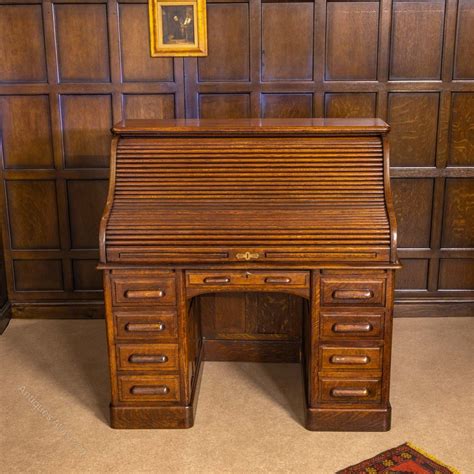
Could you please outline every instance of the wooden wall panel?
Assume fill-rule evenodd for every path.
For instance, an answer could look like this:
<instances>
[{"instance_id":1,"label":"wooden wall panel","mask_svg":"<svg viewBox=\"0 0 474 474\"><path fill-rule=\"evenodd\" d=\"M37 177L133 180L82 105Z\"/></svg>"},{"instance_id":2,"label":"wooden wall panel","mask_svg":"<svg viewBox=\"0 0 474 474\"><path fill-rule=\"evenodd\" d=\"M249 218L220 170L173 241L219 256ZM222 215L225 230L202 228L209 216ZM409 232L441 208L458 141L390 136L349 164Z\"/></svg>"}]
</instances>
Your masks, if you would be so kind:
<instances>
[{"instance_id":1,"label":"wooden wall panel","mask_svg":"<svg viewBox=\"0 0 474 474\"><path fill-rule=\"evenodd\" d=\"M36 180L32 181L22 180L11 180L6 183L6 194L9 214L8 215L11 246L15 250L26 249L60 249L60 242L58 220L58 213L55 180Z\"/></svg>"},{"instance_id":2,"label":"wooden wall panel","mask_svg":"<svg viewBox=\"0 0 474 474\"><path fill-rule=\"evenodd\" d=\"M313 102L313 98L311 94L262 94L262 117L273 118L304 118L312 115Z\"/></svg>"},{"instance_id":3,"label":"wooden wall panel","mask_svg":"<svg viewBox=\"0 0 474 474\"><path fill-rule=\"evenodd\" d=\"M250 116L250 96L247 94L201 94L199 97L199 102L200 116L203 118L245 118Z\"/></svg>"},{"instance_id":4,"label":"wooden wall panel","mask_svg":"<svg viewBox=\"0 0 474 474\"><path fill-rule=\"evenodd\" d=\"M43 312L64 316L67 310L59 304L71 305L71 314L97 315L102 276L94 269L97 258L97 224L105 197L111 124L124 118L219 117L338 117L377 116L391 123L392 170L395 205L399 220L400 256L405 266L397 278L396 302L425 303L432 301L474 302L474 290L470 274L474 257L472 235L472 181L474 177L474 49L473 36L474 8L472 0L382 0L378 1L208 0L209 56L204 58L150 58L149 51L147 0L0 0L0 119L3 137L1 190L5 205L3 240L8 292L13 305L44 302L55 303ZM241 294L226 302L213 296L203 298L204 334L213 335L220 324L219 337L289 339L299 337L301 301L293 297ZM273 314L274 324L269 326L268 314ZM35 275L48 274L44 280Z\"/></svg>"},{"instance_id":5,"label":"wooden wall panel","mask_svg":"<svg viewBox=\"0 0 474 474\"><path fill-rule=\"evenodd\" d=\"M420 290L427 290L428 280L428 273L429 259L400 259L403 266L401 270L396 273L396 289L413 290L413 289Z\"/></svg>"},{"instance_id":6,"label":"wooden wall panel","mask_svg":"<svg viewBox=\"0 0 474 474\"><path fill-rule=\"evenodd\" d=\"M41 5L0 5L0 82L46 82L47 78L42 15Z\"/></svg>"},{"instance_id":7,"label":"wooden wall panel","mask_svg":"<svg viewBox=\"0 0 474 474\"><path fill-rule=\"evenodd\" d=\"M54 162L49 99L48 95L11 95L9 96L0 96L0 108L4 155L4 167L12 169L23 169L54 168Z\"/></svg>"},{"instance_id":8,"label":"wooden wall panel","mask_svg":"<svg viewBox=\"0 0 474 474\"><path fill-rule=\"evenodd\" d=\"M0 236L0 300L0 334L2 334L8 325L10 319L11 313L11 308L10 303L8 297L8 290L6 278L5 265L4 257L3 252L3 242Z\"/></svg>"},{"instance_id":9,"label":"wooden wall panel","mask_svg":"<svg viewBox=\"0 0 474 474\"><path fill-rule=\"evenodd\" d=\"M169 119L175 117L175 105L174 96L171 94L127 94L123 96L124 108L124 117L128 119L142 118L151 119Z\"/></svg>"},{"instance_id":10,"label":"wooden wall panel","mask_svg":"<svg viewBox=\"0 0 474 474\"><path fill-rule=\"evenodd\" d=\"M73 273L74 289L76 291L101 291L103 283L101 272L96 271L97 261L94 259L74 259L72 262Z\"/></svg>"},{"instance_id":11,"label":"wooden wall panel","mask_svg":"<svg viewBox=\"0 0 474 474\"><path fill-rule=\"evenodd\" d=\"M454 79L474 79L474 20L474 2L471 0L459 0L457 23L454 75Z\"/></svg>"},{"instance_id":12,"label":"wooden wall panel","mask_svg":"<svg viewBox=\"0 0 474 474\"><path fill-rule=\"evenodd\" d=\"M293 80L311 80L313 76L313 17L314 7L312 3L304 3L291 2L287 3L263 3L262 8L262 77L264 81Z\"/></svg>"},{"instance_id":13,"label":"wooden wall panel","mask_svg":"<svg viewBox=\"0 0 474 474\"><path fill-rule=\"evenodd\" d=\"M392 185L394 203L396 211L399 237L398 244L400 248L428 248L430 244L431 221L432 211L433 189L433 179L394 179Z\"/></svg>"},{"instance_id":14,"label":"wooden wall panel","mask_svg":"<svg viewBox=\"0 0 474 474\"><path fill-rule=\"evenodd\" d=\"M458 166L474 166L474 93L453 93L452 98L451 131L449 165Z\"/></svg>"},{"instance_id":15,"label":"wooden wall panel","mask_svg":"<svg viewBox=\"0 0 474 474\"><path fill-rule=\"evenodd\" d=\"M59 75L61 82L71 82L75 81L84 82L108 82L110 78L107 21L107 6L103 4L56 4L54 8L54 16L56 23L56 31Z\"/></svg>"},{"instance_id":16,"label":"wooden wall panel","mask_svg":"<svg viewBox=\"0 0 474 474\"><path fill-rule=\"evenodd\" d=\"M393 166L431 166L435 165L439 100L439 94L435 93L389 93L388 118L391 128L391 162Z\"/></svg>"},{"instance_id":17,"label":"wooden wall panel","mask_svg":"<svg viewBox=\"0 0 474 474\"><path fill-rule=\"evenodd\" d=\"M474 259L441 259L440 263L439 284L439 288L442 290L448 290L452 289L463 290L466 288L472 288L474 285Z\"/></svg>"},{"instance_id":18,"label":"wooden wall panel","mask_svg":"<svg viewBox=\"0 0 474 474\"><path fill-rule=\"evenodd\" d=\"M111 135L110 130L113 124L112 113L112 95L61 95L60 100L62 115L63 145L64 150L65 168L102 168L108 166L110 150Z\"/></svg>"},{"instance_id":19,"label":"wooden wall panel","mask_svg":"<svg viewBox=\"0 0 474 474\"><path fill-rule=\"evenodd\" d=\"M327 35L326 68L326 80L376 80L377 70L377 49L379 6L379 2L327 2Z\"/></svg>"},{"instance_id":20,"label":"wooden wall panel","mask_svg":"<svg viewBox=\"0 0 474 474\"><path fill-rule=\"evenodd\" d=\"M15 289L18 291L58 291L63 290L63 273L61 260L42 260L38 259L30 260L18 260L14 261Z\"/></svg>"},{"instance_id":21,"label":"wooden wall panel","mask_svg":"<svg viewBox=\"0 0 474 474\"><path fill-rule=\"evenodd\" d=\"M331 118L345 118L368 117L376 117L376 93L325 93L325 116Z\"/></svg>"},{"instance_id":22,"label":"wooden wall panel","mask_svg":"<svg viewBox=\"0 0 474 474\"><path fill-rule=\"evenodd\" d=\"M204 81L245 81L249 79L250 66L249 62L250 48L249 25L249 8L247 3L239 3L210 4L208 8L208 43L209 55L198 60L199 80Z\"/></svg>"},{"instance_id":23,"label":"wooden wall panel","mask_svg":"<svg viewBox=\"0 0 474 474\"><path fill-rule=\"evenodd\" d=\"M96 249L98 245L99 222L105 205L108 189L106 180L69 180L67 183L67 192L69 207L70 228L71 242L71 248L76 249Z\"/></svg>"},{"instance_id":24,"label":"wooden wall panel","mask_svg":"<svg viewBox=\"0 0 474 474\"><path fill-rule=\"evenodd\" d=\"M442 241L442 247L451 248L467 248L474 247L474 179L459 179L451 178L446 180L445 201Z\"/></svg>"},{"instance_id":25,"label":"wooden wall panel","mask_svg":"<svg viewBox=\"0 0 474 474\"><path fill-rule=\"evenodd\" d=\"M440 79L441 65L444 18L445 0L394 0L393 5L392 32L392 45L390 75L391 79Z\"/></svg>"}]
</instances>

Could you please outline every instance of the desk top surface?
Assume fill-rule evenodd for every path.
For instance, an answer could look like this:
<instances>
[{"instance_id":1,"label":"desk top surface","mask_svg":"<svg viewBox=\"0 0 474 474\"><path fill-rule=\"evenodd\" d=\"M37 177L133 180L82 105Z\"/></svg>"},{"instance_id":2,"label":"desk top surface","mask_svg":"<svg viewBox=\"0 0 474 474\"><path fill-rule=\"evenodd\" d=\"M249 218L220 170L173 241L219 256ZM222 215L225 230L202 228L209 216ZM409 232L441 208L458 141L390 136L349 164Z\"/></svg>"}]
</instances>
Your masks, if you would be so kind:
<instances>
[{"instance_id":1,"label":"desk top surface","mask_svg":"<svg viewBox=\"0 0 474 474\"><path fill-rule=\"evenodd\" d=\"M356 119L338 119L302 118L300 119L187 119L163 120L149 120L137 119L125 120L116 124L113 129L114 133L127 135L158 134L208 134L223 135L248 133L257 134L275 133L282 134L287 133L308 135L306 134L349 133L359 134L388 133L390 126L378 118Z\"/></svg>"}]
</instances>

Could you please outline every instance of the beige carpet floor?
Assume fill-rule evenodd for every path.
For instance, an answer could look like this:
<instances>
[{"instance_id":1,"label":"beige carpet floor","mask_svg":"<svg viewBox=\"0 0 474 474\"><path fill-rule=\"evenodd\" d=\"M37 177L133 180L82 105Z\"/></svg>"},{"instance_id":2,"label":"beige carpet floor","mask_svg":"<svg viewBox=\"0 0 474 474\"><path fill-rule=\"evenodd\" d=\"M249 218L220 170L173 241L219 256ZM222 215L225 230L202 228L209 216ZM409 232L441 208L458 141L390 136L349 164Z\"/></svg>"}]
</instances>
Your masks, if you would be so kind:
<instances>
[{"instance_id":1,"label":"beige carpet floor","mask_svg":"<svg viewBox=\"0 0 474 474\"><path fill-rule=\"evenodd\" d=\"M0 471L6 473L24 472L69 473L95 472L218 473L288 472L293 473L331 473L409 440L465 474L474 473L473 445L473 318L450 318L446 319L399 319L395 321L392 388L393 428L387 433L320 433L306 431L302 425L302 386L299 366L295 364L263 364L205 362L196 423L191 430L112 430L108 425L108 385L103 321L13 320L0 340Z\"/></svg>"}]
</instances>

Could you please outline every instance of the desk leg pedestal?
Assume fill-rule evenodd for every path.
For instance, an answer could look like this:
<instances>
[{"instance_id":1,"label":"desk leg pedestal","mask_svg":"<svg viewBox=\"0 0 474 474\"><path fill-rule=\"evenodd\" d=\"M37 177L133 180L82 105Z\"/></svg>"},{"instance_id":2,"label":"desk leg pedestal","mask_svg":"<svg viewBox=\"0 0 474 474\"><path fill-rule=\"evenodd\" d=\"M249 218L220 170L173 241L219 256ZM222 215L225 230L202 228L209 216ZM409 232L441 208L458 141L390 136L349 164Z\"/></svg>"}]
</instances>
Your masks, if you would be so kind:
<instances>
[{"instance_id":1,"label":"desk leg pedestal","mask_svg":"<svg viewBox=\"0 0 474 474\"><path fill-rule=\"evenodd\" d=\"M355 270L326 270L312 272L311 297L304 330L304 366L303 375L305 379L306 395L305 427L312 431L389 431L391 426L391 409L389 398L393 295L393 271L387 270L362 271Z\"/></svg>"},{"instance_id":2,"label":"desk leg pedestal","mask_svg":"<svg viewBox=\"0 0 474 474\"><path fill-rule=\"evenodd\" d=\"M130 270L114 270L104 272L105 303L112 396L110 407L110 426L117 429L180 429L193 427L201 376L202 347L198 317L192 304L186 299L183 272L165 269L134 269Z\"/></svg>"}]
</instances>

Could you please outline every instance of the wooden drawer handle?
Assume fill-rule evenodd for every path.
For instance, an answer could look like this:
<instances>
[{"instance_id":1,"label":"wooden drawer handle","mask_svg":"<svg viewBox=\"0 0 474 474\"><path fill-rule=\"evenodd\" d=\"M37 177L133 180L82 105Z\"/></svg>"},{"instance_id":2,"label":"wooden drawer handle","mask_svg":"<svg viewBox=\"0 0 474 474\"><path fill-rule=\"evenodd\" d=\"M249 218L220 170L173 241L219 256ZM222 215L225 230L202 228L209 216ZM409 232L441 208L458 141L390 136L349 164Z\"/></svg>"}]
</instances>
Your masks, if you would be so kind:
<instances>
[{"instance_id":1,"label":"wooden drawer handle","mask_svg":"<svg viewBox=\"0 0 474 474\"><path fill-rule=\"evenodd\" d=\"M336 333L343 333L364 332L368 332L372 331L373 327L370 323L335 323L332 327L332 331Z\"/></svg>"},{"instance_id":2,"label":"wooden drawer handle","mask_svg":"<svg viewBox=\"0 0 474 474\"><path fill-rule=\"evenodd\" d=\"M366 388L335 388L331 390L330 395L333 397L367 397L369 394L369 390Z\"/></svg>"},{"instance_id":3,"label":"wooden drawer handle","mask_svg":"<svg viewBox=\"0 0 474 474\"><path fill-rule=\"evenodd\" d=\"M128 290L123 294L127 298L133 299L144 298L161 298L165 296L165 292L162 290Z\"/></svg>"},{"instance_id":4,"label":"wooden drawer handle","mask_svg":"<svg viewBox=\"0 0 474 474\"><path fill-rule=\"evenodd\" d=\"M265 278L265 283L276 284L286 284L291 283L291 278L287 277L269 277Z\"/></svg>"},{"instance_id":5,"label":"wooden drawer handle","mask_svg":"<svg viewBox=\"0 0 474 474\"><path fill-rule=\"evenodd\" d=\"M229 277L207 277L203 279L204 283L217 284L221 284L230 283L230 281L231 281Z\"/></svg>"},{"instance_id":6,"label":"wooden drawer handle","mask_svg":"<svg viewBox=\"0 0 474 474\"><path fill-rule=\"evenodd\" d=\"M373 297L374 296L373 291L369 290L335 290L333 293L333 298L336 299L368 299Z\"/></svg>"},{"instance_id":7,"label":"wooden drawer handle","mask_svg":"<svg viewBox=\"0 0 474 474\"><path fill-rule=\"evenodd\" d=\"M145 331L154 332L162 332L165 328L165 324L161 322L157 322L159 323L127 323L125 326L125 330L129 332L141 332Z\"/></svg>"},{"instance_id":8,"label":"wooden drawer handle","mask_svg":"<svg viewBox=\"0 0 474 474\"><path fill-rule=\"evenodd\" d=\"M168 386L164 385L157 385L153 386L132 386L130 390L130 393L134 395L163 395L168 394L170 390Z\"/></svg>"},{"instance_id":9,"label":"wooden drawer handle","mask_svg":"<svg viewBox=\"0 0 474 474\"><path fill-rule=\"evenodd\" d=\"M128 361L131 363L143 364L150 363L165 363L168 361L168 357L165 355L143 354L133 354L129 356Z\"/></svg>"},{"instance_id":10,"label":"wooden drawer handle","mask_svg":"<svg viewBox=\"0 0 474 474\"><path fill-rule=\"evenodd\" d=\"M330 359L330 363L335 364L359 365L363 365L369 363L370 359L368 356L351 356L333 355Z\"/></svg>"}]
</instances>

